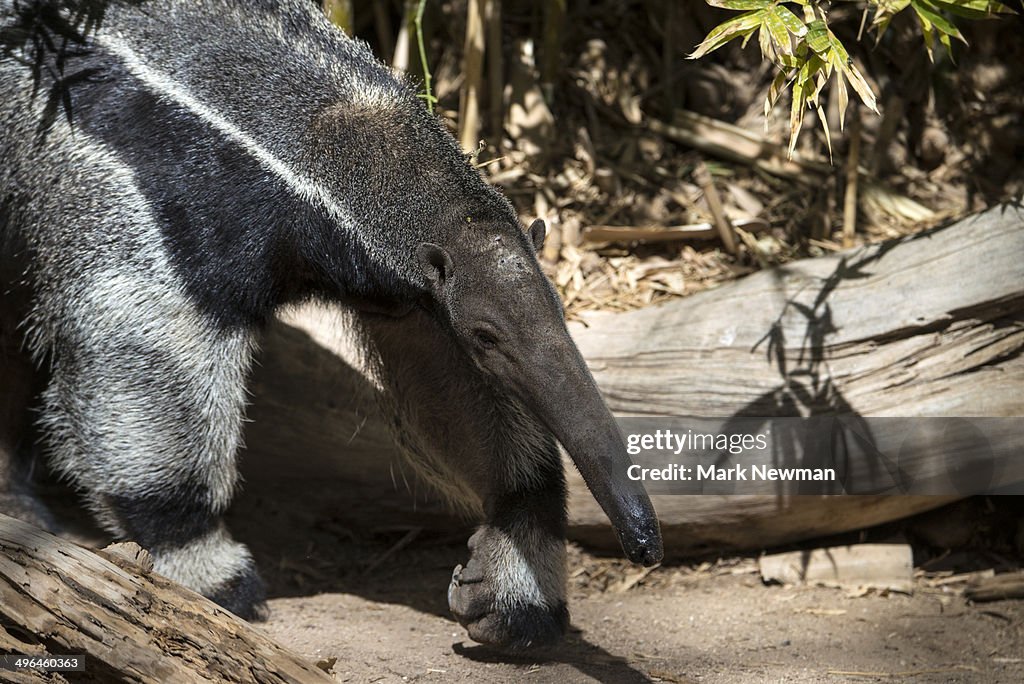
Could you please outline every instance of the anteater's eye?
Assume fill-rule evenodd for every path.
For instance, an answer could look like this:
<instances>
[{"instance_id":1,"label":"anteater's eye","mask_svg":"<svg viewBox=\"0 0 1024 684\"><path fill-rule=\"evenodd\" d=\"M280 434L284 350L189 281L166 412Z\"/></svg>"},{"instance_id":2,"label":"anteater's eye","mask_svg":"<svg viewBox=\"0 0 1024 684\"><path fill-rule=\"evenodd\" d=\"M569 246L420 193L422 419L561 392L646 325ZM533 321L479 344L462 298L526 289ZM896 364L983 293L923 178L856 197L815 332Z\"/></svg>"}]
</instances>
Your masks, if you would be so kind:
<instances>
[{"instance_id":1,"label":"anteater's eye","mask_svg":"<svg viewBox=\"0 0 1024 684\"><path fill-rule=\"evenodd\" d=\"M477 330L474 334L477 344L482 348L487 350L495 348L499 342L490 332L483 330Z\"/></svg>"}]
</instances>

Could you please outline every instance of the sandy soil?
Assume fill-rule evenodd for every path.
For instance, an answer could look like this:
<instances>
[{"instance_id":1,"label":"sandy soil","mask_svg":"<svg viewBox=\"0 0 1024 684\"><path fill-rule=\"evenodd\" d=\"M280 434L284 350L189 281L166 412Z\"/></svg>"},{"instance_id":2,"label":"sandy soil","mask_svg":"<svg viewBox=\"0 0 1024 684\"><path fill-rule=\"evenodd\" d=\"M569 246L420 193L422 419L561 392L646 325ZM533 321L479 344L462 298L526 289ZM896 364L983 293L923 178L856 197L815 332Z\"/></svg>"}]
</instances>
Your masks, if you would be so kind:
<instances>
[{"instance_id":1,"label":"sandy soil","mask_svg":"<svg viewBox=\"0 0 1024 684\"><path fill-rule=\"evenodd\" d=\"M265 628L283 643L316 660L338 658L332 670L338 681L365 682L433 681L546 682L798 682L891 681L936 682L1024 682L1024 648L1022 644L1023 605L1006 603L970 608L958 599L945 605L931 595L846 598L841 591L818 588L763 587L755 575L709 577L652 589L640 588L621 594L574 595L572 608L575 631L564 645L547 657L507 658L470 643L461 628L444 614L442 569L425 572L441 581L433 590L433 611L411 607L399 594L371 598L337 593L272 600L273 616Z\"/></svg>"},{"instance_id":2,"label":"sandy soil","mask_svg":"<svg viewBox=\"0 0 1024 684\"><path fill-rule=\"evenodd\" d=\"M331 671L339 682L458 681L503 682L686 682L690 683L896 681L927 682L1024 682L1024 602L1008 601L975 605L920 580L913 595L868 593L818 587L768 586L762 583L753 559L728 559L712 563L664 566L640 579L640 570L618 559L596 557L573 547L570 555L572 632L564 644L548 653L511 658L474 644L449 616L445 596L452 566L466 560L464 529L442 533L405 528L369 530L348 525L344 520L291 521L261 505L263 517L242 512L235 520L236 535L250 543L270 586L272 616L262 627L281 642L316 661L334 661Z\"/></svg>"}]
</instances>

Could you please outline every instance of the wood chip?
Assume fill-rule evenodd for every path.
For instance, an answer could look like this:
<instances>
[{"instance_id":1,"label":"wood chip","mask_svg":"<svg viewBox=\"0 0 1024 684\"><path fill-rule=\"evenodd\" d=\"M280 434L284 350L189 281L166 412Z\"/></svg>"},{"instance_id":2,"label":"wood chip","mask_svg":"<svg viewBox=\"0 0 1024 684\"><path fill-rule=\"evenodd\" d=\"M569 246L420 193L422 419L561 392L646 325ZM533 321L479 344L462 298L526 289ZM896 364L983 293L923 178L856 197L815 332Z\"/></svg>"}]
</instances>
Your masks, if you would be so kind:
<instances>
[{"instance_id":1,"label":"wood chip","mask_svg":"<svg viewBox=\"0 0 1024 684\"><path fill-rule=\"evenodd\" d=\"M909 544L863 544L850 546L826 548L769 555L761 558L758 565L764 582L778 582L784 584L802 584L807 583L846 588L866 587L910 593L913 587L913 555Z\"/></svg>"}]
</instances>

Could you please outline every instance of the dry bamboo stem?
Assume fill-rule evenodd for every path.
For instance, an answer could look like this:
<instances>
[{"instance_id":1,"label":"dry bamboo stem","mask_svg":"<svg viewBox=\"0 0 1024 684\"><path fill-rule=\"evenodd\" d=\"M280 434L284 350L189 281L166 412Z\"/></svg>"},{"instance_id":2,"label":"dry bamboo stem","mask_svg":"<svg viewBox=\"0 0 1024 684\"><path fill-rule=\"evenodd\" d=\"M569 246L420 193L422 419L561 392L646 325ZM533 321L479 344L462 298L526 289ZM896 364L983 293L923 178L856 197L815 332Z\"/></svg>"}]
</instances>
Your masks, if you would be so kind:
<instances>
[{"instance_id":1,"label":"dry bamboo stem","mask_svg":"<svg viewBox=\"0 0 1024 684\"><path fill-rule=\"evenodd\" d=\"M482 67L485 45L483 15L481 0L469 0L467 8L467 23L464 50L464 79L460 95L459 139L463 152L470 153L476 149L479 138L480 123L479 110L479 96L482 78Z\"/></svg>"},{"instance_id":2,"label":"dry bamboo stem","mask_svg":"<svg viewBox=\"0 0 1024 684\"><path fill-rule=\"evenodd\" d=\"M541 58L541 87L546 101L550 106L554 95L554 85L557 79L561 47L561 36L567 8L566 0L552 0L544 4L544 13L543 44Z\"/></svg>"},{"instance_id":3,"label":"dry bamboo stem","mask_svg":"<svg viewBox=\"0 0 1024 684\"><path fill-rule=\"evenodd\" d=\"M861 118L859 108L854 104L851 108L850 144L846 172L846 185L844 199L843 228L843 248L849 248L853 246L856 225L859 175L858 169L860 154L861 132Z\"/></svg>"},{"instance_id":4,"label":"dry bamboo stem","mask_svg":"<svg viewBox=\"0 0 1024 684\"><path fill-rule=\"evenodd\" d=\"M503 102L504 81L503 76L503 58L501 24L501 0L487 0L486 4L487 12L487 46L489 100L490 134L496 144L500 142L503 132L504 107Z\"/></svg>"},{"instance_id":5,"label":"dry bamboo stem","mask_svg":"<svg viewBox=\"0 0 1024 684\"><path fill-rule=\"evenodd\" d=\"M395 41L395 46L392 61L392 68L399 73L404 73L409 69L410 49L410 43L413 24L417 8L417 0L407 0L404 4L402 23Z\"/></svg>"},{"instance_id":6,"label":"dry bamboo stem","mask_svg":"<svg viewBox=\"0 0 1024 684\"><path fill-rule=\"evenodd\" d=\"M721 199L715 187L710 173L704 163L700 162L694 172L694 180L703 191L720 237L727 251L733 255L738 255L738 245L734 229L728 218L725 214Z\"/></svg>"}]
</instances>

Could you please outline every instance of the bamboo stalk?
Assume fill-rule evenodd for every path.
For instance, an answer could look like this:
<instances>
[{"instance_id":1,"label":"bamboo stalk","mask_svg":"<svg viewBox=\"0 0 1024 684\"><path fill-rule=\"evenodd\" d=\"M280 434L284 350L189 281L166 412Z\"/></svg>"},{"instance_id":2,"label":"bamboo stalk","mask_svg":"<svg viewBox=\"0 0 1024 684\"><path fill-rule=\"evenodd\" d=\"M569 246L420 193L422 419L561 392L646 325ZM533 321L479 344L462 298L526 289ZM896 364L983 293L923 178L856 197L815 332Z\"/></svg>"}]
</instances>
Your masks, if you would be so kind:
<instances>
[{"instance_id":1,"label":"bamboo stalk","mask_svg":"<svg viewBox=\"0 0 1024 684\"><path fill-rule=\"evenodd\" d=\"M476 149L480 131L479 100L482 77L482 66L485 44L482 7L480 0L469 0L467 8L467 21L464 50L464 79L460 94L459 141L464 152L469 153Z\"/></svg>"},{"instance_id":2,"label":"bamboo stalk","mask_svg":"<svg viewBox=\"0 0 1024 684\"><path fill-rule=\"evenodd\" d=\"M861 133L861 118L859 107L853 104L851 111L850 143L846 171L846 185L844 199L843 226L843 247L848 248L853 246L856 225L859 175L858 170L860 155Z\"/></svg>"},{"instance_id":3,"label":"bamboo stalk","mask_svg":"<svg viewBox=\"0 0 1024 684\"><path fill-rule=\"evenodd\" d=\"M392 67L395 71L403 73L409 70L410 44L417 8L417 0L405 0L402 23L395 41L395 46L392 61Z\"/></svg>"},{"instance_id":4,"label":"bamboo stalk","mask_svg":"<svg viewBox=\"0 0 1024 684\"><path fill-rule=\"evenodd\" d=\"M488 71L490 134L496 145L500 143L503 133L504 106L503 101L504 82L503 73L503 57L501 23L502 10L501 5L501 0L487 0L486 4L487 12L487 51Z\"/></svg>"},{"instance_id":5,"label":"bamboo stalk","mask_svg":"<svg viewBox=\"0 0 1024 684\"><path fill-rule=\"evenodd\" d=\"M543 4L544 10L543 44L541 58L541 86L546 102L551 105L554 95L554 88L557 78L560 59L562 27L565 19L567 6L566 0L552 0Z\"/></svg>"}]
</instances>

